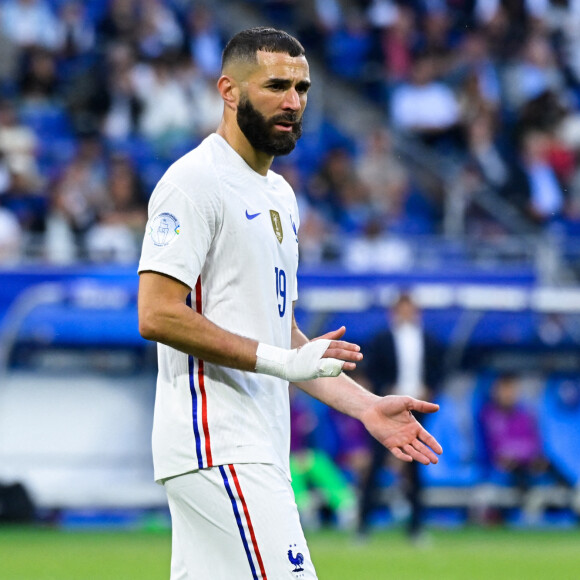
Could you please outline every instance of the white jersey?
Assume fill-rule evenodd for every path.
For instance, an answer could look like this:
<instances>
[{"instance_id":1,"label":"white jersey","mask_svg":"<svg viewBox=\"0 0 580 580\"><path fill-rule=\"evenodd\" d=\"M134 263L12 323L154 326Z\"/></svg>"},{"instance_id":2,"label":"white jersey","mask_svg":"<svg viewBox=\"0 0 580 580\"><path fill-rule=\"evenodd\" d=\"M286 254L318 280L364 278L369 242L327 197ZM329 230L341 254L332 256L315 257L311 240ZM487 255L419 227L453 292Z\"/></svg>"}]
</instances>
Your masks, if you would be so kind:
<instances>
[{"instance_id":1,"label":"white jersey","mask_svg":"<svg viewBox=\"0 0 580 580\"><path fill-rule=\"evenodd\" d=\"M270 170L265 177L252 170L221 136L213 133L197 147L172 165L155 188L149 204L149 217L138 272L154 271L176 278L191 288L188 305L217 325L231 332L283 348L291 348L292 303L297 297L298 240L298 213L295 195L286 181ZM153 455L156 481L200 468L237 463L268 463L278 465L289 475L288 462L290 432L288 382L274 377L232 369L208 363L159 343L158 348L158 375L153 428Z\"/></svg>"}]
</instances>

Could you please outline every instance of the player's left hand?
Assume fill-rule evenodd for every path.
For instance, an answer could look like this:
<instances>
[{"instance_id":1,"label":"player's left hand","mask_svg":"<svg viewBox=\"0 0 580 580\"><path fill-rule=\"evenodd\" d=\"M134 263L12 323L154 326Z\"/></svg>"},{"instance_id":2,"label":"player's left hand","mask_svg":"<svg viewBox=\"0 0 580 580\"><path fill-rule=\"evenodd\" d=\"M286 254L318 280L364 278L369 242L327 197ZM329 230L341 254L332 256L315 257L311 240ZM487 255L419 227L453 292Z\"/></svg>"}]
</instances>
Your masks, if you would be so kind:
<instances>
[{"instance_id":1,"label":"player's left hand","mask_svg":"<svg viewBox=\"0 0 580 580\"><path fill-rule=\"evenodd\" d=\"M413 415L411 411L417 411L423 413L433 413L439 409L439 405L405 396L399 396L389 395L376 400L361 416L361 420L368 431L396 457L402 461L409 462L414 460L426 465L439 462L437 455L442 453L442 448L435 438L423 428Z\"/></svg>"}]
</instances>

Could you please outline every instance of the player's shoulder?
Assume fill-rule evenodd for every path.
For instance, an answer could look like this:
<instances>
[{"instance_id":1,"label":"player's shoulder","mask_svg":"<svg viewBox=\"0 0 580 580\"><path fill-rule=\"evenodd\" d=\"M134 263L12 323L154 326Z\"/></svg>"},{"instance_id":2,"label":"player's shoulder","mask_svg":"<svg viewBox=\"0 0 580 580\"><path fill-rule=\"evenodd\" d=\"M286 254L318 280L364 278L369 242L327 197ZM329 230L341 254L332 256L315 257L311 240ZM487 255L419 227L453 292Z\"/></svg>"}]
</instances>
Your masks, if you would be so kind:
<instances>
[{"instance_id":1,"label":"player's shoulder","mask_svg":"<svg viewBox=\"0 0 580 580\"><path fill-rule=\"evenodd\" d=\"M213 183L217 185L218 177L218 167L220 163L219 152L215 145L212 134L194 148L175 161L168 169L162 178L162 180L170 182L187 192L193 188L197 188L201 185L203 189L207 189L207 186Z\"/></svg>"},{"instance_id":2,"label":"player's shoulder","mask_svg":"<svg viewBox=\"0 0 580 580\"><path fill-rule=\"evenodd\" d=\"M220 169L215 167L214 161L216 156L210 135L196 147L175 161L167 170L156 185L149 202L150 208L158 208L168 204L176 204L185 203L191 208L196 208L197 213L201 212L208 220L212 220L212 216L218 216L222 213L223 202L218 174Z\"/></svg>"}]
</instances>

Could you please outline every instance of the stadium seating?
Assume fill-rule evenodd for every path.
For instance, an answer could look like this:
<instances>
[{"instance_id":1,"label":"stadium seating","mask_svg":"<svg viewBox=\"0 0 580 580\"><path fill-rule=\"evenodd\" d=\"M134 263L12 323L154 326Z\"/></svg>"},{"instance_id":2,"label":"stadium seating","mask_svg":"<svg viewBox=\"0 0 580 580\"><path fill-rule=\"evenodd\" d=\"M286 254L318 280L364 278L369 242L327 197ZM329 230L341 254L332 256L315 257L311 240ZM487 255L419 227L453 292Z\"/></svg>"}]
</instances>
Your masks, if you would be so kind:
<instances>
[{"instance_id":1,"label":"stadium seating","mask_svg":"<svg viewBox=\"0 0 580 580\"><path fill-rule=\"evenodd\" d=\"M577 376L556 374L549 379L538 407L540 423L544 437L546 452L549 457L568 478L574 485L580 483L580 465L576 448L573 442L580 441L580 387Z\"/></svg>"}]
</instances>

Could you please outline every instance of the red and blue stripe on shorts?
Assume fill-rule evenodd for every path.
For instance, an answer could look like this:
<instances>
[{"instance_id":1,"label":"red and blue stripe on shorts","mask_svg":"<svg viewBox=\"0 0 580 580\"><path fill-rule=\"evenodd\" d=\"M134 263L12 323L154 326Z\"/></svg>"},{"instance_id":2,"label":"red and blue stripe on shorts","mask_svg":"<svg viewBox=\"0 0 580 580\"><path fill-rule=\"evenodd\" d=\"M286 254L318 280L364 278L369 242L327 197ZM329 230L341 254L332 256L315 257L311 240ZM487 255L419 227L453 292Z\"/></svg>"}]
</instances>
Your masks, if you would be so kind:
<instances>
[{"instance_id":1,"label":"red and blue stripe on shorts","mask_svg":"<svg viewBox=\"0 0 580 580\"><path fill-rule=\"evenodd\" d=\"M247 505L246 501L242 492L237 474L233 465L218 466L222 476L225 488L230 499L240 535L251 571L253 580L267 580L267 577Z\"/></svg>"}]
</instances>

